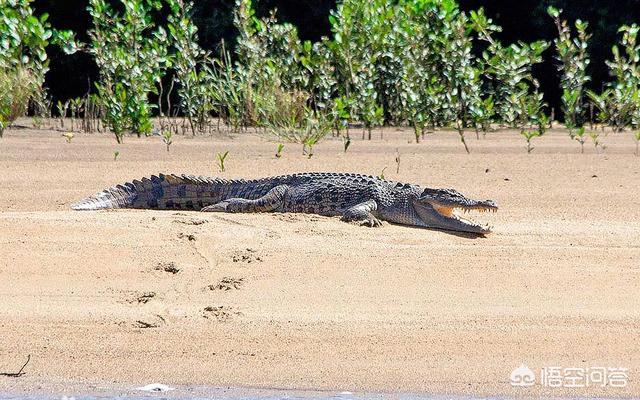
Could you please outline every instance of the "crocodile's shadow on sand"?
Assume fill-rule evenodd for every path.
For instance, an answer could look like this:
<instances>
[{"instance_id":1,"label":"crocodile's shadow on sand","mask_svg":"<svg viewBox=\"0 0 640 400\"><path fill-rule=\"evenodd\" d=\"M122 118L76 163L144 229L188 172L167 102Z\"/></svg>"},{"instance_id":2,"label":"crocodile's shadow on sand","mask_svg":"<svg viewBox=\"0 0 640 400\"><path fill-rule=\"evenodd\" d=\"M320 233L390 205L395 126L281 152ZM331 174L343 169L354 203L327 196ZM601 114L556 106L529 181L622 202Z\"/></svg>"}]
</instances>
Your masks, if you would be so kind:
<instances>
[{"instance_id":1,"label":"crocodile's shadow on sand","mask_svg":"<svg viewBox=\"0 0 640 400\"><path fill-rule=\"evenodd\" d=\"M7 127L8 130L22 130L35 129L33 128L25 125L15 124L14 124Z\"/></svg>"},{"instance_id":2,"label":"crocodile's shadow on sand","mask_svg":"<svg viewBox=\"0 0 640 400\"><path fill-rule=\"evenodd\" d=\"M482 234L465 232L456 231L452 231L437 229L428 229L431 230L436 231L455 236L468 239L486 239L487 235L486 234Z\"/></svg>"},{"instance_id":3,"label":"crocodile's shadow on sand","mask_svg":"<svg viewBox=\"0 0 640 400\"><path fill-rule=\"evenodd\" d=\"M413 226L397 224L390 224L392 225L401 227L406 228L420 230L425 230L442 233L463 238L468 239L486 239L488 234L478 233L464 232L460 231L446 230L438 228L430 228Z\"/></svg>"}]
</instances>

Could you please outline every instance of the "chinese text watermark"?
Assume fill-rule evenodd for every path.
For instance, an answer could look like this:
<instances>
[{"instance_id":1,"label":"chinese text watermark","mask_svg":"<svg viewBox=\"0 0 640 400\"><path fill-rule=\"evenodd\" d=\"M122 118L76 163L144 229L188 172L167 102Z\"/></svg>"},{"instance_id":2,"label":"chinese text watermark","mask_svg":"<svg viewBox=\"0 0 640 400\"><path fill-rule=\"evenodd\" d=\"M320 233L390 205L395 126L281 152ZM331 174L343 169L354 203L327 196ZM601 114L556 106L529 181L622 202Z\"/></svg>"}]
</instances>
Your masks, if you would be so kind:
<instances>
[{"instance_id":1,"label":"chinese text watermark","mask_svg":"<svg viewBox=\"0 0 640 400\"><path fill-rule=\"evenodd\" d=\"M513 370L510 376L510 382L512 386L521 387L530 387L538 384L544 387L553 388L579 388L600 387L623 388L627 386L628 382L628 369L620 367L602 367L598 366L590 367L572 367L550 366L541 368L538 374L523 364Z\"/></svg>"}]
</instances>

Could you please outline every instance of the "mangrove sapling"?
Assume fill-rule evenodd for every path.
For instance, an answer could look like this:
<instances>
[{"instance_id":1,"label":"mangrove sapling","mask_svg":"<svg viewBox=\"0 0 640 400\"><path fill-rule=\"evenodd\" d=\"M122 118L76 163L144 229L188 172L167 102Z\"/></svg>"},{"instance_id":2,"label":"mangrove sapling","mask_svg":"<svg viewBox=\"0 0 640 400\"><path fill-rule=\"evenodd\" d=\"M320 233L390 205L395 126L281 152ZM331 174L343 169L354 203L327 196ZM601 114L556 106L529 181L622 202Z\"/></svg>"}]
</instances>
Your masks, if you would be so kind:
<instances>
[{"instance_id":1,"label":"mangrove sapling","mask_svg":"<svg viewBox=\"0 0 640 400\"><path fill-rule=\"evenodd\" d=\"M560 84L562 91L561 99L562 103L562 110L565 116L565 125L573 127L581 127L586 121L584 99L585 85L591 80L586 71L590 61L587 51L588 43L591 35L587 33L588 24L576 19L575 26L577 34L574 38L566 20L561 19L562 10L549 6L547 11L554 21L559 35L554 41L557 52L556 58L559 63L557 67L561 79Z\"/></svg>"},{"instance_id":2,"label":"mangrove sapling","mask_svg":"<svg viewBox=\"0 0 640 400\"><path fill-rule=\"evenodd\" d=\"M527 153L530 154L533 150L534 149L531 144L531 141L533 138L542 136L543 132L542 134L539 130L528 130L524 129L520 132L523 137L524 137L526 141L527 146L526 144Z\"/></svg>"},{"instance_id":3,"label":"mangrove sapling","mask_svg":"<svg viewBox=\"0 0 640 400\"><path fill-rule=\"evenodd\" d=\"M412 123L414 132L415 140L416 143L420 143L420 139L423 133L424 129L424 125L418 122L415 121Z\"/></svg>"},{"instance_id":4,"label":"mangrove sapling","mask_svg":"<svg viewBox=\"0 0 640 400\"><path fill-rule=\"evenodd\" d=\"M458 120L456 123L456 129L458 132L460 139L463 144L467 154L470 154L470 151L465 139L464 130L464 126L462 122L463 121Z\"/></svg>"},{"instance_id":5,"label":"mangrove sapling","mask_svg":"<svg viewBox=\"0 0 640 400\"><path fill-rule=\"evenodd\" d=\"M387 168L388 167L384 167L381 172L378 176L379 179L384 180L385 180L385 176L384 173Z\"/></svg>"},{"instance_id":6,"label":"mangrove sapling","mask_svg":"<svg viewBox=\"0 0 640 400\"><path fill-rule=\"evenodd\" d=\"M452 107L451 99L447 98L448 86L445 81L441 66L454 62L445 47L452 43L452 20L458 12L457 6L452 2L445 3L440 1L418 2L406 1L396 8L396 21L389 23L393 28L390 35L382 36L396 41L390 43L389 50L385 49L383 55L390 51L399 59L399 68L386 79L393 84L397 81L401 110L388 110L389 113L397 114L400 119L404 119L412 126L416 143L423 139L427 123L433 128L452 121L451 113ZM399 77L393 77L397 73Z\"/></svg>"},{"instance_id":7,"label":"mangrove sapling","mask_svg":"<svg viewBox=\"0 0 640 400\"><path fill-rule=\"evenodd\" d=\"M89 0L88 11L92 18L93 26L88 32L90 45L76 43L72 35L65 36L67 43L65 50L68 54L81 50L93 55L100 71L100 80L95 85L105 112L101 115L104 125L109 127L113 132L117 142L121 144L125 131L133 131L139 136L143 134L148 135L152 132L151 113L153 106L149 104L149 94L157 92L156 85L170 63L167 34L163 27L156 27L153 14L162 8L162 2L141 0L120 0L119 8L107 0Z\"/></svg>"},{"instance_id":8,"label":"mangrove sapling","mask_svg":"<svg viewBox=\"0 0 640 400\"><path fill-rule=\"evenodd\" d=\"M313 146L318 143L319 138L315 137L312 136L307 138L306 139L303 143L303 155L306 155L309 159L314 155L313 150Z\"/></svg>"},{"instance_id":9,"label":"mangrove sapling","mask_svg":"<svg viewBox=\"0 0 640 400\"><path fill-rule=\"evenodd\" d=\"M173 133L169 130L164 130L166 131L162 131L162 136L164 144L165 142L167 152L170 152L170 147L172 143Z\"/></svg>"},{"instance_id":10,"label":"mangrove sapling","mask_svg":"<svg viewBox=\"0 0 640 400\"><path fill-rule=\"evenodd\" d=\"M537 80L533 77L532 70L533 65L543 62L542 54L547 49L549 44L543 41L537 41L529 44L520 42L505 47L498 41L493 39L493 33L502 30L493 24L480 12L471 12L471 18L481 39L489 43L487 50L483 52L484 74L491 82L493 89L491 93L495 102L496 113L502 123L511 127L522 126L521 122L527 119L527 110L525 106L531 106L529 101L521 100L530 96L535 96L535 101L541 104L542 96L536 92L539 86Z\"/></svg>"},{"instance_id":11,"label":"mangrove sapling","mask_svg":"<svg viewBox=\"0 0 640 400\"><path fill-rule=\"evenodd\" d=\"M212 76L205 63L208 54L199 46L198 41L197 27L192 21L191 17L193 6L192 1L178 0L166 0L172 10L168 18L168 32L172 39L172 44L176 51L173 58L172 67L175 71L175 77L180 85L178 92L181 108L189 123L192 134L195 135L197 130L204 131L209 121L209 115L213 108L212 100L209 95L209 89L206 84L210 83Z\"/></svg>"},{"instance_id":12,"label":"mangrove sapling","mask_svg":"<svg viewBox=\"0 0 640 400\"><path fill-rule=\"evenodd\" d=\"M4 130L18 118L24 116L28 111L29 104L45 98L43 86L49 65L46 49L50 43L61 45L66 32L57 31L50 26L47 13L36 17L30 0L2 0L0 4L0 138Z\"/></svg>"},{"instance_id":13,"label":"mangrove sapling","mask_svg":"<svg viewBox=\"0 0 640 400\"><path fill-rule=\"evenodd\" d=\"M469 32L470 22L466 14L462 12L452 16L448 26L447 40L442 49L442 56L445 61L441 69L442 77L446 89L445 98L450 107L451 117L450 121L455 121L456 129L465 148L465 150L469 155L470 151L465 139L465 127L470 125L473 118L472 110L483 107L480 95L481 87L479 63L472 53L472 37ZM480 21L474 20L474 24L480 24ZM486 19L483 24L489 23Z\"/></svg>"},{"instance_id":14,"label":"mangrove sapling","mask_svg":"<svg viewBox=\"0 0 640 400\"><path fill-rule=\"evenodd\" d=\"M524 137L527 143L527 153L531 153L533 149L531 145L531 141L533 138L542 136L546 131L549 125L549 118L544 111L546 104L542 102L542 94L538 92L537 87L533 94L520 98L520 105L517 107L523 111L518 121L521 135Z\"/></svg>"},{"instance_id":15,"label":"mangrove sapling","mask_svg":"<svg viewBox=\"0 0 640 400\"><path fill-rule=\"evenodd\" d=\"M343 142L343 148L345 153L347 152L349 147L351 144L351 140L348 135L344 135L346 136L342 136Z\"/></svg>"},{"instance_id":16,"label":"mangrove sapling","mask_svg":"<svg viewBox=\"0 0 640 400\"><path fill-rule=\"evenodd\" d=\"M398 175L400 168L400 160L401 162L399 150L400 149L396 149L396 156L395 160L396 166L396 172Z\"/></svg>"},{"instance_id":17,"label":"mangrove sapling","mask_svg":"<svg viewBox=\"0 0 640 400\"><path fill-rule=\"evenodd\" d=\"M385 0L374 0L369 2L357 0L346 0L339 3L337 9L331 12L329 19L334 40L328 43L333 56L339 94L347 108L351 121L355 120L364 124L363 139L367 130L370 134L373 127L378 125L382 122L383 110L378 101L378 95L375 83L377 73L376 68L380 54L381 40L383 36L382 31L376 29L377 23L375 19L379 19L382 14L379 8Z\"/></svg>"},{"instance_id":18,"label":"mangrove sapling","mask_svg":"<svg viewBox=\"0 0 640 400\"><path fill-rule=\"evenodd\" d=\"M70 100L70 104L71 126L71 130L74 131L75 129L75 121L78 117L82 111L83 105L84 102L82 98L75 98Z\"/></svg>"},{"instance_id":19,"label":"mangrove sapling","mask_svg":"<svg viewBox=\"0 0 640 400\"><path fill-rule=\"evenodd\" d=\"M87 132L92 132L92 122L95 112L95 106L92 102L91 96L87 93L83 99L84 103L84 110L83 117L81 123L81 127L82 131Z\"/></svg>"},{"instance_id":20,"label":"mangrove sapling","mask_svg":"<svg viewBox=\"0 0 640 400\"><path fill-rule=\"evenodd\" d=\"M583 155L584 151L584 145L587 140L587 136L585 136L585 127L581 127L577 129L576 130L574 134L574 139L580 143L581 147L581 152Z\"/></svg>"},{"instance_id":21,"label":"mangrove sapling","mask_svg":"<svg viewBox=\"0 0 640 400\"><path fill-rule=\"evenodd\" d=\"M600 133L596 130L590 130L588 134L592 141L594 145L597 154L598 152L598 148L602 149L603 152L606 148L606 146L600 142Z\"/></svg>"},{"instance_id":22,"label":"mangrove sapling","mask_svg":"<svg viewBox=\"0 0 640 400\"><path fill-rule=\"evenodd\" d=\"M323 111L315 111L307 105L308 95L304 92L289 92L276 89L274 92L276 96L264 102L261 106L261 118L265 127L270 134L276 137L280 140L303 144L303 153L307 154L305 151L310 143L312 147L331 132L331 121L325 116Z\"/></svg>"},{"instance_id":23,"label":"mangrove sapling","mask_svg":"<svg viewBox=\"0 0 640 400\"><path fill-rule=\"evenodd\" d=\"M45 126L46 121L45 118L50 119L50 111L47 110L48 106L50 109L50 102L45 93L44 92L36 93L36 94L28 100L27 110L31 113L32 117L32 124L36 129L40 129Z\"/></svg>"},{"instance_id":24,"label":"mangrove sapling","mask_svg":"<svg viewBox=\"0 0 640 400\"><path fill-rule=\"evenodd\" d=\"M118 161L117 160L120 155L120 152L118 151L114 151L114 161Z\"/></svg>"},{"instance_id":25,"label":"mangrove sapling","mask_svg":"<svg viewBox=\"0 0 640 400\"><path fill-rule=\"evenodd\" d=\"M216 158L217 156L217 165L219 172L225 172L225 161L229 153L229 151L228 150L223 153L217 153Z\"/></svg>"},{"instance_id":26,"label":"mangrove sapling","mask_svg":"<svg viewBox=\"0 0 640 400\"><path fill-rule=\"evenodd\" d=\"M279 144L278 144L275 156L277 158L281 158L282 156L282 152L285 146L285 145L281 143Z\"/></svg>"},{"instance_id":27,"label":"mangrove sapling","mask_svg":"<svg viewBox=\"0 0 640 400\"><path fill-rule=\"evenodd\" d=\"M619 44L612 46L613 60L606 62L611 76L615 77L614 81L608 84L606 89L599 95L591 91L587 92L588 96L600 113L606 123L613 128L614 132L620 132L626 127L634 124L634 115L638 112L640 105L639 97L640 73L640 65L638 61L638 54L640 50L640 45L637 40L640 29L638 25L634 24L630 26L622 26L619 30L623 35Z\"/></svg>"},{"instance_id":28,"label":"mangrove sapling","mask_svg":"<svg viewBox=\"0 0 640 400\"><path fill-rule=\"evenodd\" d=\"M37 129L41 129L44 125L44 120L42 117L38 116L33 116L32 121L33 126Z\"/></svg>"},{"instance_id":29,"label":"mangrove sapling","mask_svg":"<svg viewBox=\"0 0 640 400\"><path fill-rule=\"evenodd\" d=\"M350 139L349 126L349 121L351 118L349 110L353 105L351 100L343 96L343 97L336 98L330 111L329 117L333 122L333 128L335 131L335 135L337 136L341 135L342 129L346 130L344 136L348 139Z\"/></svg>"},{"instance_id":30,"label":"mangrove sapling","mask_svg":"<svg viewBox=\"0 0 640 400\"><path fill-rule=\"evenodd\" d=\"M495 112L495 104L492 96L490 96L485 99L483 99L481 104L474 105L471 110L471 116L476 135L476 139L479 139L479 130L483 130L483 137L486 137L486 134L490 127L491 122L496 113Z\"/></svg>"},{"instance_id":31,"label":"mangrove sapling","mask_svg":"<svg viewBox=\"0 0 640 400\"><path fill-rule=\"evenodd\" d=\"M10 70L0 69L0 138L2 138L3 130L8 127L18 118L24 115L27 111L27 107L30 99L40 90L39 83L34 75L28 69L20 68Z\"/></svg>"}]
</instances>

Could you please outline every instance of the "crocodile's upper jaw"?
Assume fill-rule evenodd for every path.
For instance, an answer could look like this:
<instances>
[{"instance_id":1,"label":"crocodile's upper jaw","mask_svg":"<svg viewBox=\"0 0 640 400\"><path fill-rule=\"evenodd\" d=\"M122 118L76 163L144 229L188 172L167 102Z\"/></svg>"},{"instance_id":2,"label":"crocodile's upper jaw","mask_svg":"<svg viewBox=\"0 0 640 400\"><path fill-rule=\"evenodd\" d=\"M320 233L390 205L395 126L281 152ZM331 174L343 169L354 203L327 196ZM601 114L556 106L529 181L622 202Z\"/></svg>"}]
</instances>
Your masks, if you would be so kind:
<instances>
[{"instance_id":1,"label":"crocodile's upper jaw","mask_svg":"<svg viewBox=\"0 0 640 400\"><path fill-rule=\"evenodd\" d=\"M469 211L488 212L496 212L498 207L494 201L490 200L478 200L468 199L458 192L451 189L427 189L420 198L415 201L413 206L423 223L428 227L447 230L480 234L486 234L491 232L491 227L487 224L482 225L465 216L459 215L462 213L468 213Z\"/></svg>"}]
</instances>

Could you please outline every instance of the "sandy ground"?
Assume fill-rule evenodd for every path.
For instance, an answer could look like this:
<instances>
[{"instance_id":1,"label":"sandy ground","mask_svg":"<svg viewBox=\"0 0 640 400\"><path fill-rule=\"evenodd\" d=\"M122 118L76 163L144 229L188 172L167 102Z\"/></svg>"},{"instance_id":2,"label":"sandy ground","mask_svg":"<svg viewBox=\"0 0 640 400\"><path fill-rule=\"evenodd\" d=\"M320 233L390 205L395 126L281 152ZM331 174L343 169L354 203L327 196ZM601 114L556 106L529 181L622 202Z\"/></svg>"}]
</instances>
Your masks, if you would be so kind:
<instances>
[{"instance_id":1,"label":"sandy ground","mask_svg":"<svg viewBox=\"0 0 640 400\"><path fill-rule=\"evenodd\" d=\"M111 136L79 134L68 145L58 132L11 129L0 142L0 373L16 372L30 353L31 361L20 378L0 376L0 393L112 393L153 382L187 385L516 396L640 396L640 158L633 156L634 144L629 134L609 134L605 139L606 153L597 155L590 144L585 153L561 131L536 140L534 154L526 155L523 140L514 132L491 133L484 139L469 138L472 155L466 155L455 134L438 132L419 145L409 143L410 131L393 129L375 132L373 142L355 140L345 155L340 140L328 140L317 146L311 159L302 156L300 146L287 143L281 160L274 157L276 143L253 134L199 138L177 136L169 154L160 138L129 138L119 147ZM471 197L496 199L502 209L496 214L480 214L477 219L493 224L496 232L485 239L472 239L440 232L389 225L374 229L343 223L337 219L295 214L228 215L151 211L70 212L69 204L111 185L158 172L257 177L301 171L347 171L378 175L384 170L386 178L438 187L453 187ZM628 385L624 388L590 386L586 388L511 387L510 372L524 362L538 374L543 367L628 367ZM218 174L214 154L228 150L227 172ZM396 151L400 154L400 171L396 174Z\"/></svg>"}]
</instances>

